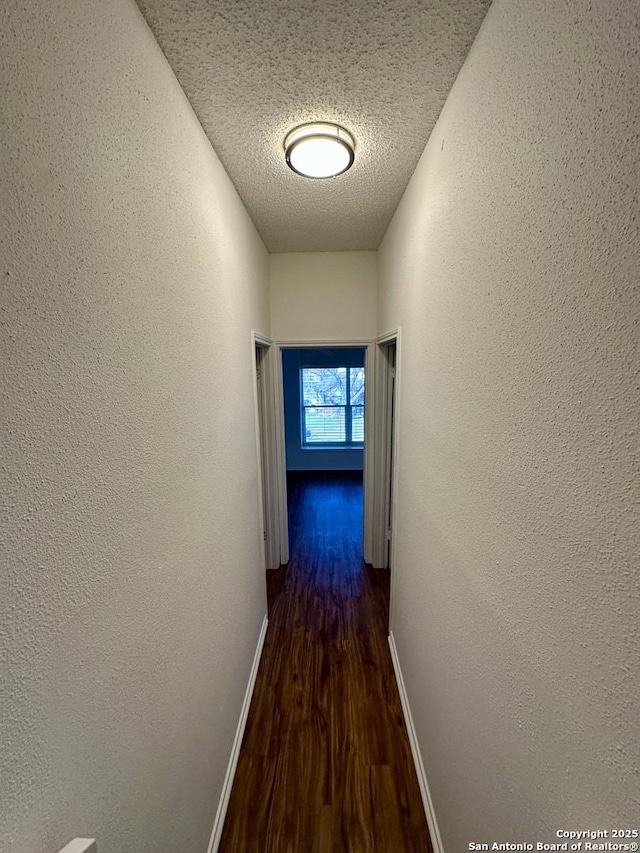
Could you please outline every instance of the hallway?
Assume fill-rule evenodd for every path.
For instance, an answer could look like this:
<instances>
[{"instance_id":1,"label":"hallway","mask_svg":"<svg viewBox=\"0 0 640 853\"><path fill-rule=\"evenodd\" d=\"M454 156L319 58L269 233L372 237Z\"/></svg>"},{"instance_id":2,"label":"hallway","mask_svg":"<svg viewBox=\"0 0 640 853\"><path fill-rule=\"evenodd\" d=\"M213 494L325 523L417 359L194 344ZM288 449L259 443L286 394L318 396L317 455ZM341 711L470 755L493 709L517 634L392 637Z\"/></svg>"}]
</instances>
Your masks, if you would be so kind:
<instances>
[{"instance_id":1,"label":"hallway","mask_svg":"<svg viewBox=\"0 0 640 853\"><path fill-rule=\"evenodd\" d=\"M324 500L314 512L293 480L293 558L288 560L283 489L287 447L275 418L266 431L273 463L263 477L255 346L266 349L262 387L281 421L285 349L366 348L367 401L374 413L387 385L377 380L388 340L396 339L391 647L435 853L461 853L472 841L556 844L558 828L637 829L640 798L640 559L638 329L640 325L640 5L637 0L391 0L382 4L157 0L10 0L0 5L0 186L0 445L3 508L0 514L0 717L0 850L4 853L60 853L72 838L95 838L98 853L217 853L226 815L225 853L427 849L426 831L387 646L387 576L361 566L359 520L347 542L328 533L343 514L343 500ZM356 142L353 168L333 179L305 179L288 167L285 141L293 127L323 121L348 130ZM264 483L279 511L268 539L274 567L268 601L264 571ZM385 431L373 417L367 437L367 480ZM386 534L368 535L365 557L378 566ZM344 504L359 514L359 487L344 486ZM385 519L381 498L368 504L366 517ZM231 806L227 811L241 741L247 732ZM263 653L248 729L245 714Z\"/></svg>"},{"instance_id":2,"label":"hallway","mask_svg":"<svg viewBox=\"0 0 640 853\"><path fill-rule=\"evenodd\" d=\"M362 480L360 472L289 472L290 564L269 574L269 627L233 788L220 850L274 853L385 851L432 851L405 728L388 646L389 575L386 570L371 570L362 562Z\"/></svg>"}]
</instances>

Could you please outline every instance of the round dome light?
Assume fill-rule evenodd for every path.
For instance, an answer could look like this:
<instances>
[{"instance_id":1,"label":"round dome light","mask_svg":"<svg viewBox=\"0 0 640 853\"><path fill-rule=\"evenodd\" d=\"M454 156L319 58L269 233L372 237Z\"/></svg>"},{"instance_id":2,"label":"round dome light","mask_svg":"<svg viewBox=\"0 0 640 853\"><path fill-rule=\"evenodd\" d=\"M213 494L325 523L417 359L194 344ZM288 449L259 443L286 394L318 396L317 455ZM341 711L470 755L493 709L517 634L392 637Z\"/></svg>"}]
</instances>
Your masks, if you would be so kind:
<instances>
[{"instance_id":1,"label":"round dome light","mask_svg":"<svg viewBox=\"0 0 640 853\"><path fill-rule=\"evenodd\" d=\"M317 179L334 177L347 171L353 163L355 142L353 136L343 128L335 124L322 122L317 122L298 126L289 132L284 141L286 162L293 171L305 177Z\"/></svg>"}]
</instances>

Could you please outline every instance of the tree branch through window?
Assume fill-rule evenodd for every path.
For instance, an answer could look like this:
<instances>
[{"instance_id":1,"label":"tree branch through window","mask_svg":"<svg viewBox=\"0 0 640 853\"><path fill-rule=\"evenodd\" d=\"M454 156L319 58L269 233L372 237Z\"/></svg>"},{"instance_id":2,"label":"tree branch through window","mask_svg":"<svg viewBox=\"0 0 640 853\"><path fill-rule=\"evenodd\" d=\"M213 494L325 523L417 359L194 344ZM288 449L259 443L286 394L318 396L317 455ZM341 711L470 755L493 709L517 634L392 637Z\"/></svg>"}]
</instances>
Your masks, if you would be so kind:
<instances>
[{"instance_id":1,"label":"tree branch through window","mask_svg":"<svg viewBox=\"0 0 640 853\"><path fill-rule=\"evenodd\" d=\"M365 373L364 367L342 367L324 368L300 368L302 446L362 447L364 442L364 395Z\"/></svg>"}]
</instances>

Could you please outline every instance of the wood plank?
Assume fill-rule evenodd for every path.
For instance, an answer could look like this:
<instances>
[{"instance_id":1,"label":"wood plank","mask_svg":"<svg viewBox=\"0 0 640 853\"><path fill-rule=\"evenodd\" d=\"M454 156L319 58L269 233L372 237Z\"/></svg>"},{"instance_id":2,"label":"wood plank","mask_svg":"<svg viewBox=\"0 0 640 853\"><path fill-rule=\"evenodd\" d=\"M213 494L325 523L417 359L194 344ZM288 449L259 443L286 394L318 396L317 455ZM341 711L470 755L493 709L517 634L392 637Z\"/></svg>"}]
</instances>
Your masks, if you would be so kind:
<instances>
[{"instance_id":1,"label":"wood plank","mask_svg":"<svg viewBox=\"0 0 640 853\"><path fill-rule=\"evenodd\" d=\"M433 853L412 759L387 642L388 625L389 573L366 566L362 560L362 478L358 472L289 474L290 563L268 574L269 626L220 846L220 853L410 853Z\"/></svg>"}]
</instances>

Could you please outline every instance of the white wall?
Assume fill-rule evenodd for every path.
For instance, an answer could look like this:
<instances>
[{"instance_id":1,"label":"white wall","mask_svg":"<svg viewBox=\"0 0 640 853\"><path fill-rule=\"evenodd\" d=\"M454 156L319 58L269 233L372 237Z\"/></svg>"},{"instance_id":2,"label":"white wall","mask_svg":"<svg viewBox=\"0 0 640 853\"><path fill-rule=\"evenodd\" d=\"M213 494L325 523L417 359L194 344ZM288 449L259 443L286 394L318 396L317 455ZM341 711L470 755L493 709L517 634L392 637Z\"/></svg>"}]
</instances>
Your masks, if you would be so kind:
<instances>
[{"instance_id":1,"label":"white wall","mask_svg":"<svg viewBox=\"0 0 640 853\"><path fill-rule=\"evenodd\" d=\"M332 253L290 253L270 255L271 331L274 339L299 341L314 340L338 340L373 339L376 334L377 275L376 264L376 252L336 252Z\"/></svg>"},{"instance_id":2,"label":"white wall","mask_svg":"<svg viewBox=\"0 0 640 853\"><path fill-rule=\"evenodd\" d=\"M638 194L640 187L640 26L636 0L573 0L569 2L495 0L380 249L379 332L402 325L403 338L393 625L443 842L448 853L468 849L469 841L553 841L556 829L636 827L640 810L640 672L637 480L637 390L640 253Z\"/></svg>"},{"instance_id":3,"label":"white wall","mask_svg":"<svg viewBox=\"0 0 640 853\"><path fill-rule=\"evenodd\" d=\"M0 235L3 492L0 616L2 735L0 767L0 848L7 853L54 853L74 835L95 836L103 853L205 853L266 603L259 526L250 329L268 333L268 257L265 249L140 14L130 0L100 3L83 0L3 4L0 15L1 173Z\"/></svg>"}]
</instances>

